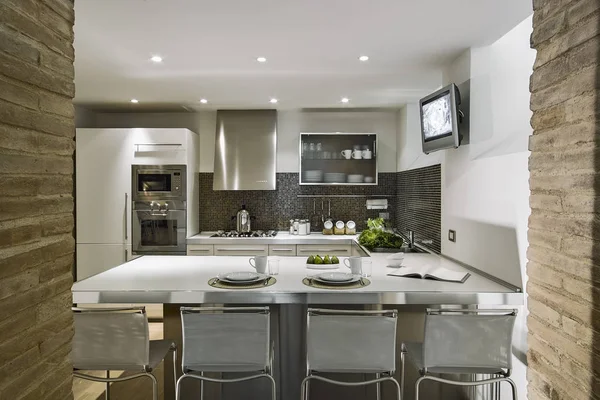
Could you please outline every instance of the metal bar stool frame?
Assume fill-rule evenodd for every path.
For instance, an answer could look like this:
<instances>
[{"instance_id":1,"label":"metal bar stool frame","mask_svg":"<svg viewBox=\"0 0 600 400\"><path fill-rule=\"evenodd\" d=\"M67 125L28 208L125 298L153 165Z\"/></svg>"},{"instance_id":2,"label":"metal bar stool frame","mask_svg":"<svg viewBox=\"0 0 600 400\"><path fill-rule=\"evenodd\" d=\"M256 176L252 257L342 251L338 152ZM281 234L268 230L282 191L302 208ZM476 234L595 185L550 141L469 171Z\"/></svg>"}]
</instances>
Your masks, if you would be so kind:
<instances>
[{"instance_id":1,"label":"metal bar stool frame","mask_svg":"<svg viewBox=\"0 0 600 400\"><path fill-rule=\"evenodd\" d=\"M110 383L122 382L139 378L146 377L150 379L152 383L153 400L158 400L158 382L156 378L152 373L152 366L148 364L142 366L142 372L132 375L122 377L110 378L110 370L106 370L106 377L100 377L81 373L74 370L72 375L77 378L88 380L96 382L101 382L106 384L105 393L105 399L110 400ZM129 313L146 315L145 307L133 307L111 308L90 308L72 307L72 311L75 313ZM177 357L177 346L172 342L168 349L172 354L174 366L173 375L175 383L177 380L176 365Z\"/></svg>"},{"instance_id":2,"label":"metal bar stool frame","mask_svg":"<svg viewBox=\"0 0 600 400\"><path fill-rule=\"evenodd\" d=\"M357 382L346 382L330 379L315 374L320 371L311 369L308 354L310 323L311 316L377 316L394 318L394 332L393 353L395 359L396 349L396 332L397 310L343 310L308 308L307 313L307 326L306 330L307 346L307 373L301 384L301 400L309 400L310 381L313 379L336 385L349 387L364 386L372 384L376 384L376 392L377 400L381 400L381 382L390 381L395 384L398 400L403 400L404 373L401 374L401 384L393 377L395 369L375 373L375 379ZM401 360L402 370L404 370L404 354L401 352ZM355 370L351 371L339 371L342 372L352 372L356 373L361 371Z\"/></svg>"},{"instance_id":3,"label":"metal bar stool frame","mask_svg":"<svg viewBox=\"0 0 600 400\"><path fill-rule=\"evenodd\" d=\"M510 361L511 353L508 357L509 366L497 373L498 377L494 378L480 380L466 381L457 381L430 375L430 372L426 366L419 370L420 375L415 384L415 400L419 400L419 388L421 383L426 380L430 380L451 385L470 387L506 382L510 384L512 393L513 400L518 400L517 389L515 382L510 378L511 374ZM433 309L427 308L427 316L434 315L448 315L452 314L492 316L512 316L514 325L514 318L517 314L518 309L477 309L473 310L465 309ZM406 345L402 343L402 356L406 358L407 350ZM509 351L512 349L512 334L509 342L511 343ZM402 384L404 384L404 375L402 378ZM425 348L425 342L422 347Z\"/></svg>"},{"instance_id":4,"label":"metal bar stool frame","mask_svg":"<svg viewBox=\"0 0 600 400\"><path fill-rule=\"evenodd\" d=\"M218 383L233 383L262 378L269 380L271 387L271 394L272 400L276 400L276 383L273 374L274 345L270 340L270 311L269 307L180 307L182 322L183 344L182 369L183 375L176 381L176 400L180 400L181 396L181 382L185 379L195 379L200 381L200 400L204 399L204 381ZM192 370L188 372L186 366L186 347L191 344L186 342L184 314L188 314L195 313L199 314L204 313L211 313L213 314L222 313L242 315L247 314L261 314L267 316L265 328L266 342L266 355L267 361L264 366L264 370L256 370L261 373L239 378L228 379L222 378L211 378L204 376L204 371L200 371ZM210 371L214 373L220 371Z\"/></svg>"}]
</instances>

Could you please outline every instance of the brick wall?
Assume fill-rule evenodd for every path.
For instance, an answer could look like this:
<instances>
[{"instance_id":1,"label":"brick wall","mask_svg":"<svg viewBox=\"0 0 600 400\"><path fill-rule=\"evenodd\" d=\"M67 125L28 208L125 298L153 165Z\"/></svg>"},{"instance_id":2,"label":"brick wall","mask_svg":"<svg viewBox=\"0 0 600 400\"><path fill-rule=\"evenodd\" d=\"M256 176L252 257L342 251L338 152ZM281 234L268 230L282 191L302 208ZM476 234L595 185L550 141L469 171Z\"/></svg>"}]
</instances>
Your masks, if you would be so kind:
<instances>
[{"instance_id":1,"label":"brick wall","mask_svg":"<svg viewBox=\"0 0 600 400\"><path fill-rule=\"evenodd\" d=\"M600 151L599 108L600 0L534 0L532 46L538 51L531 82L531 108L534 112L531 122L535 133L530 139L531 204L532 212L529 223L528 277L529 311L528 326L529 332L528 375L530 399L575 400L600 399Z\"/></svg>"},{"instance_id":2,"label":"brick wall","mask_svg":"<svg viewBox=\"0 0 600 400\"><path fill-rule=\"evenodd\" d=\"M74 210L73 189L74 119L72 101L74 95L73 0L0 0L0 399L71 399L72 371L69 358L72 327L70 287L72 283L71 271L74 260Z\"/></svg>"}]
</instances>

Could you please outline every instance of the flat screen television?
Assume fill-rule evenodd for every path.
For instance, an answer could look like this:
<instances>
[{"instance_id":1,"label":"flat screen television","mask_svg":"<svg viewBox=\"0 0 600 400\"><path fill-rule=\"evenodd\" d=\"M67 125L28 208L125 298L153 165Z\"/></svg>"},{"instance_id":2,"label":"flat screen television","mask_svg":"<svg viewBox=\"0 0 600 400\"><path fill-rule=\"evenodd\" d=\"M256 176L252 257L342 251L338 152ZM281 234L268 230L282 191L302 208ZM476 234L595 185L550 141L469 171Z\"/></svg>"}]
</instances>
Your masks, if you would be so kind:
<instances>
[{"instance_id":1,"label":"flat screen television","mask_svg":"<svg viewBox=\"0 0 600 400\"><path fill-rule=\"evenodd\" d=\"M460 123L462 118L462 114L459 108L461 101L460 93L458 87L453 83L421 99L419 103L420 107L422 142L423 152L427 154L434 151L451 148L455 148L459 147L462 137L460 130Z\"/></svg>"}]
</instances>

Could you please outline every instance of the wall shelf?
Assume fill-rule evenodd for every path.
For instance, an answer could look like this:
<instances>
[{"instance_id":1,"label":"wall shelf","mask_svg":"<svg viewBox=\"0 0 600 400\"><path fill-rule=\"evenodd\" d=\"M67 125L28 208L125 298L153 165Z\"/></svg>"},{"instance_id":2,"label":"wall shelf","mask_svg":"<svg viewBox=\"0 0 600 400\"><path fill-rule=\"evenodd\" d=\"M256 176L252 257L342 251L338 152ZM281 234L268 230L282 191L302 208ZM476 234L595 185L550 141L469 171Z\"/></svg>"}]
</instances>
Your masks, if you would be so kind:
<instances>
[{"instance_id":1,"label":"wall shelf","mask_svg":"<svg viewBox=\"0 0 600 400\"><path fill-rule=\"evenodd\" d=\"M322 186L378 186L377 137L377 133L343 133L337 132L335 133L300 133L299 154L300 166L299 185ZM355 157L347 158L352 152Z\"/></svg>"}]
</instances>

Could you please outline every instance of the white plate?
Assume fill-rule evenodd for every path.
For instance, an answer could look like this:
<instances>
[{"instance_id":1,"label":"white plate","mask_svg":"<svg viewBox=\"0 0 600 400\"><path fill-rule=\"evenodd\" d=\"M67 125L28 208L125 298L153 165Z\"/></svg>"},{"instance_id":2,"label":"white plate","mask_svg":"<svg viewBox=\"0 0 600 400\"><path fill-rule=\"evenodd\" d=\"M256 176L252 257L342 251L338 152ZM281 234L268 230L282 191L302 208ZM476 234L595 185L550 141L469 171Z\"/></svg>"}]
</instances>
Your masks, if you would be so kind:
<instances>
[{"instance_id":1,"label":"white plate","mask_svg":"<svg viewBox=\"0 0 600 400\"><path fill-rule=\"evenodd\" d=\"M311 278L320 283L328 285L346 285L354 283L359 281L362 278L358 275L354 275L338 272L330 272L328 273L324 273L315 276ZM348 280L338 281L323 279L322 280L321 276L326 274L345 274L350 276L352 277Z\"/></svg>"},{"instance_id":2,"label":"white plate","mask_svg":"<svg viewBox=\"0 0 600 400\"><path fill-rule=\"evenodd\" d=\"M221 281L232 283L251 283L260 281L266 279L268 276L264 274L253 272L239 271L241 272L232 272L220 274L216 277Z\"/></svg>"},{"instance_id":3,"label":"white plate","mask_svg":"<svg viewBox=\"0 0 600 400\"><path fill-rule=\"evenodd\" d=\"M352 274L344 272L329 272L325 273L322 273L315 276L314 278L321 281L328 282L350 282L355 277Z\"/></svg>"}]
</instances>

